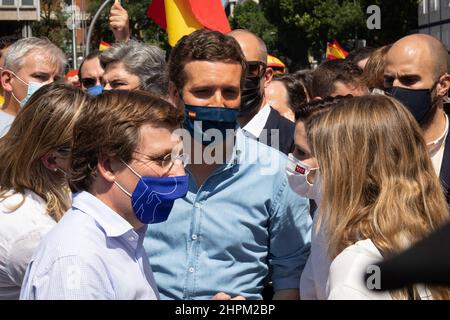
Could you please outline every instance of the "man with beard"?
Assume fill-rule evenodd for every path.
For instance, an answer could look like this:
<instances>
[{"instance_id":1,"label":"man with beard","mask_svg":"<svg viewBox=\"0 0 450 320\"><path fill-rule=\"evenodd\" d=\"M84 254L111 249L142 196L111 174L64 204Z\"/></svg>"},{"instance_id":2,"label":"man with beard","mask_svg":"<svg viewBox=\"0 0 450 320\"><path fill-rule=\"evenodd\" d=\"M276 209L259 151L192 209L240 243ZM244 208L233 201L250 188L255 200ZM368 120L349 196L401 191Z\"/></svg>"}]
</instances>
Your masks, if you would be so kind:
<instances>
[{"instance_id":1,"label":"man with beard","mask_svg":"<svg viewBox=\"0 0 450 320\"><path fill-rule=\"evenodd\" d=\"M245 133L245 134L287 154L292 150L295 124L284 117L267 103L265 95L265 90L272 80L273 74L273 70L267 67L267 49L263 40L254 34L247 30L237 29L227 34L237 40L244 54L248 67L244 88L242 95L241 106L239 114L239 122Z\"/></svg>"},{"instance_id":2,"label":"man with beard","mask_svg":"<svg viewBox=\"0 0 450 320\"><path fill-rule=\"evenodd\" d=\"M403 38L397 41L388 52L386 59L385 76L385 90L400 101L406 106L422 128L424 138L429 148L430 155L436 172L440 177L446 193L447 199L449 201L450 183L450 139L448 134L449 126L449 116L445 113L443 103L450 86L450 77L447 73L448 67L448 55L446 47L438 40L431 36L423 34L415 34Z\"/></svg>"}]
</instances>

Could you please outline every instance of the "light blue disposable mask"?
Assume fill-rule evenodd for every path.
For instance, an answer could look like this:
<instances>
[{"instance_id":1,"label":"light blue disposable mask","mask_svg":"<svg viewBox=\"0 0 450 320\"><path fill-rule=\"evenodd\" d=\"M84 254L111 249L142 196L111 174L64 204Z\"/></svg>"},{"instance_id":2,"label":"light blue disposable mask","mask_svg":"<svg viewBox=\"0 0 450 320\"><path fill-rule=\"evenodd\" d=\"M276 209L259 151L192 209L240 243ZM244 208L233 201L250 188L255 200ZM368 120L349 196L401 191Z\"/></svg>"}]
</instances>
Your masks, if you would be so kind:
<instances>
[{"instance_id":1,"label":"light blue disposable mask","mask_svg":"<svg viewBox=\"0 0 450 320\"><path fill-rule=\"evenodd\" d=\"M87 92L92 96L97 96L103 93L104 89L105 88L101 85L96 85L87 89Z\"/></svg>"},{"instance_id":2,"label":"light blue disposable mask","mask_svg":"<svg viewBox=\"0 0 450 320\"><path fill-rule=\"evenodd\" d=\"M18 102L21 107L24 107L25 105L33 94L39 89L48 83L41 83L31 82L31 81L28 83L23 80L18 76L14 73L13 73L18 79L26 85L27 85L28 88L26 96L21 100L20 100L12 93L13 96Z\"/></svg>"}]
</instances>

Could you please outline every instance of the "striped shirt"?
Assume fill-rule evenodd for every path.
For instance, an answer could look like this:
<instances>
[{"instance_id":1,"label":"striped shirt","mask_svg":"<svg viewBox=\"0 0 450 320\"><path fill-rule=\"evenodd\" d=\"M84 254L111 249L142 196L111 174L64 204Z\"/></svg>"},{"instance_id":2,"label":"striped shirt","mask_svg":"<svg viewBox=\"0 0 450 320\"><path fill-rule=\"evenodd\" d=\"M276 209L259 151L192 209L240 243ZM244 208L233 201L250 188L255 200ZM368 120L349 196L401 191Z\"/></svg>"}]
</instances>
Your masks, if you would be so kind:
<instances>
[{"instance_id":1,"label":"striped shirt","mask_svg":"<svg viewBox=\"0 0 450 320\"><path fill-rule=\"evenodd\" d=\"M82 192L74 195L72 207L42 241L31 261L26 272L19 299L29 300L52 299L117 299L124 300L145 299L158 299L159 295L154 280L150 265L142 244L146 230L146 226L136 232L128 222L98 199L88 192Z\"/></svg>"}]
</instances>

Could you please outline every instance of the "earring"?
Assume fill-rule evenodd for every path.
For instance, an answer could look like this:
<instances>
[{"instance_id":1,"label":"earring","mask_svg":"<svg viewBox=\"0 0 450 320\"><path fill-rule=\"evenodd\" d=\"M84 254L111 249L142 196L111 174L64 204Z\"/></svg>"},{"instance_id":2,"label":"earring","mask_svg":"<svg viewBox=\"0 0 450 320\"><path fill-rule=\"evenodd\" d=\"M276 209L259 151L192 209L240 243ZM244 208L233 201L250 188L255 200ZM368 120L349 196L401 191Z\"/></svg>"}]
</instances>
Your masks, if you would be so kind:
<instances>
[{"instance_id":1,"label":"earring","mask_svg":"<svg viewBox=\"0 0 450 320\"><path fill-rule=\"evenodd\" d=\"M58 172L56 171L59 169L55 168L53 170L54 172Z\"/></svg>"}]
</instances>

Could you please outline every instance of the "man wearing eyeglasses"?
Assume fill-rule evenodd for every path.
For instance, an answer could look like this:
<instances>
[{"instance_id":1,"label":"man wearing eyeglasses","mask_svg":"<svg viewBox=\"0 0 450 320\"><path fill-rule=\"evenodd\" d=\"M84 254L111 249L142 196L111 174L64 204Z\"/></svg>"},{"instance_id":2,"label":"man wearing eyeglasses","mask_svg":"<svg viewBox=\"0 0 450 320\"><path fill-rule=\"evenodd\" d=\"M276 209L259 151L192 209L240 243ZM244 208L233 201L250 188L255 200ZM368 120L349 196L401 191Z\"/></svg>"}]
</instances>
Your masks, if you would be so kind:
<instances>
[{"instance_id":1,"label":"man wearing eyeglasses","mask_svg":"<svg viewBox=\"0 0 450 320\"><path fill-rule=\"evenodd\" d=\"M265 95L265 90L272 80L273 74L273 70L267 66L267 49L265 44L261 38L247 30L238 29L230 32L229 36L234 37L239 44L244 54L248 67L244 88L242 95L241 106L239 116L239 122L244 131L248 136L279 150L286 154L290 153L294 142L293 140L295 128L295 124L284 117L267 103Z\"/></svg>"},{"instance_id":2,"label":"man wearing eyeglasses","mask_svg":"<svg viewBox=\"0 0 450 320\"><path fill-rule=\"evenodd\" d=\"M189 189L186 196L175 201L171 217L163 224L154 225L147 234L144 245L150 258L162 299L260 299L269 269L273 270L272 277L276 299L297 299L300 276L309 253L311 219L307 200L299 197L290 189L285 172L286 157L280 152L244 135L237 121L247 64L238 43L233 38L215 31L210 31L202 29L182 38L172 50L169 60L170 91L172 99L185 114L184 127L188 133L183 138L184 147L191 159L186 169L189 180Z\"/></svg>"},{"instance_id":3,"label":"man wearing eyeglasses","mask_svg":"<svg viewBox=\"0 0 450 320\"><path fill-rule=\"evenodd\" d=\"M74 139L70 168L70 186L74 193L72 207L43 240L28 267L22 288L21 299L39 300L72 299L116 299L120 300L157 299L159 295L148 259L142 245L147 225L162 223L169 217L174 200L187 195L188 183L184 168L186 161L180 138L175 132L182 124L183 114L169 103L146 93L117 90L107 92L87 102L74 127Z\"/></svg>"}]
</instances>

